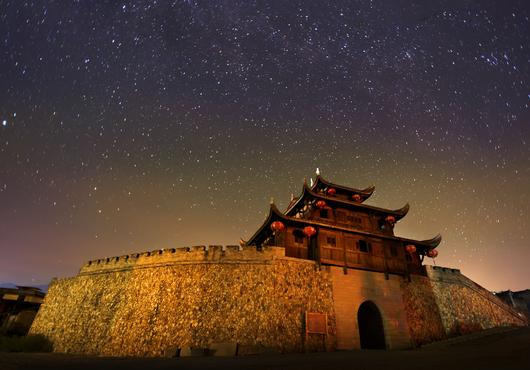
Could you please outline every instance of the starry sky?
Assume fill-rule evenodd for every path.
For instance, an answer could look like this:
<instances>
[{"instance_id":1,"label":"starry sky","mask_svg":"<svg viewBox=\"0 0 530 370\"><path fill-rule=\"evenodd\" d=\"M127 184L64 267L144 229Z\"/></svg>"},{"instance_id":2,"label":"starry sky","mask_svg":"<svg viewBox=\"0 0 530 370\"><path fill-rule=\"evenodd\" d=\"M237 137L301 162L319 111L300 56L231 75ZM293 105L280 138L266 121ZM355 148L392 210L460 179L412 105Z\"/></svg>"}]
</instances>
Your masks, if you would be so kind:
<instances>
[{"instance_id":1,"label":"starry sky","mask_svg":"<svg viewBox=\"0 0 530 370\"><path fill-rule=\"evenodd\" d=\"M237 244L240 237L248 239L267 216L271 196L282 210L292 194L300 194L304 178L314 177L317 166L329 181L362 189L374 183L376 191L367 203L395 210L410 201L411 212L395 226L397 235L419 239L431 238L439 232L443 235L436 264L456 268L490 290L530 288L530 50L530 4L527 0L485 1L259 1L255 0L165 1L0 1L0 283L45 284L53 277L73 276L86 260L161 248L208 244Z\"/></svg>"}]
</instances>

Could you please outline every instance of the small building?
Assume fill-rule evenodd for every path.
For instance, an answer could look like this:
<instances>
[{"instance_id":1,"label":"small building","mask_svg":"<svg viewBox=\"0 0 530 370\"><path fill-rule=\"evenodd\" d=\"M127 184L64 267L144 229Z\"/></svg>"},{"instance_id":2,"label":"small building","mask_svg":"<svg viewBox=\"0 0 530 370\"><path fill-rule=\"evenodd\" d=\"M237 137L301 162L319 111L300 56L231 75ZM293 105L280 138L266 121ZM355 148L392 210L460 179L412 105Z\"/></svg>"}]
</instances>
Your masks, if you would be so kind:
<instances>
[{"instance_id":1,"label":"small building","mask_svg":"<svg viewBox=\"0 0 530 370\"><path fill-rule=\"evenodd\" d=\"M508 291L495 292L494 294L499 298L512 307L524 313L530 320L530 289L525 290L517 291L506 290Z\"/></svg>"},{"instance_id":2,"label":"small building","mask_svg":"<svg viewBox=\"0 0 530 370\"><path fill-rule=\"evenodd\" d=\"M15 286L13 287L0 287L0 334L15 335L23 335L27 334L43 300L45 293L37 287Z\"/></svg>"}]
</instances>

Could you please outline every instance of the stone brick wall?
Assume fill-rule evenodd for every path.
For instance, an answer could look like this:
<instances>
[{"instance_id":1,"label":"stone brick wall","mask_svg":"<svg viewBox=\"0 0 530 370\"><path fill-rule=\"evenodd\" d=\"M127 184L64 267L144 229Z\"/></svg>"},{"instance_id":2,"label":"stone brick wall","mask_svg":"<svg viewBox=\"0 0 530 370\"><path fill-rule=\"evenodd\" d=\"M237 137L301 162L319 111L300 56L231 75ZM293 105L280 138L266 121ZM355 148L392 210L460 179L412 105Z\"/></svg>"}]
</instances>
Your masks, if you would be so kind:
<instances>
[{"instance_id":1,"label":"stone brick wall","mask_svg":"<svg viewBox=\"0 0 530 370\"><path fill-rule=\"evenodd\" d=\"M431 280L433 291L445 331L448 336L454 336L494 327L516 325L527 325L528 323L525 317L507 305L487 290L461 274L459 270L439 267L426 266L428 275Z\"/></svg>"},{"instance_id":2,"label":"stone brick wall","mask_svg":"<svg viewBox=\"0 0 530 370\"><path fill-rule=\"evenodd\" d=\"M241 345L273 348L282 352L301 351L305 349L318 349L322 345L321 338L311 336L305 344L304 311L327 313L330 333L327 342L328 347L335 348L335 318L333 313L332 286L329 274L318 269L314 262L284 257L284 248L268 248L262 252L250 248L241 250L237 247L225 248L212 246L179 250L156 251L91 262L82 267L79 275L72 278L55 280L52 284L31 329L31 333L42 333L53 341L55 351L60 352L120 356L159 356L168 348L189 346L205 347L214 342L237 342Z\"/></svg>"},{"instance_id":3,"label":"stone brick wall","mask_svg":"<svg viewBox=\"0 0 530 370\"><path fill-rule=\"evenodd\" d=\"M360 349L360 341L357 315L360 305L366 301L371 301L376 305L382 316L387 349L402 349L411 347L408 324L401 292L400 282L403 278L397 275L389 275L387 280L384 273L350 269L345 274L342 268L331 266L329 268L333 283L333 293L337 331L337 349Z\"/></svg>"}]
</instances>

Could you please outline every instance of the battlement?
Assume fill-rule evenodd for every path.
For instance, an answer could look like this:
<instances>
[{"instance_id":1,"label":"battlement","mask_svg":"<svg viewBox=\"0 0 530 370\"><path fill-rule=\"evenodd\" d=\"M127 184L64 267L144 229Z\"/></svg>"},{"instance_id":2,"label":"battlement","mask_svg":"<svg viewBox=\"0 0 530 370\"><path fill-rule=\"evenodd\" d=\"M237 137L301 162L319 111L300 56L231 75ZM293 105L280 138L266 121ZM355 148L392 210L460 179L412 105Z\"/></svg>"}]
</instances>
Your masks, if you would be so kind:
<instances>
[{"instance_id":1,"label":"battlement","mask_svg":"<svg viewBox=\"0 0 530 370\"><path fill-rule=\"evenodd\" d=\"M440 266L424 265L425 268L429 277L434 280L445 281L456 282L460 280L463 276L460 270L452 268L444 267Z\"/></svg>"},{"instance_id":2,"label":"battlement","mask_svg":"<svg viewBox=\"0 0 530 370\"><path fill-rule=\"evenodd\" d=\"M257 249L254 247L242 247L238 245L199 245L201 246L181 247L177 248L161 249L93 260L89 261L82 266L80 270L81 275L101 272L125 270L135 268L150 267L158 265L179 264L222 263L266 263L278 258L285 258L285 249L282 247L269 247L261 249Z\"/></svg>"}]
</instances>

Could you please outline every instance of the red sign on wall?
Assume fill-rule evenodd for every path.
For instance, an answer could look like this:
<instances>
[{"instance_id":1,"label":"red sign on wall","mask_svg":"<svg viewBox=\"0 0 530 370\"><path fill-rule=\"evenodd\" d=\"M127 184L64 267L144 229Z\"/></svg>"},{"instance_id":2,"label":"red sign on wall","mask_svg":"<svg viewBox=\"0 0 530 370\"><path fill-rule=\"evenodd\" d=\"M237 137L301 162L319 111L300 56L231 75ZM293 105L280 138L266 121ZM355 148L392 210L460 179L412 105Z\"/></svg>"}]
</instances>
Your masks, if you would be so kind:
<instances>
[{"instance_id":1,"label":"red sign on wall","mask_svg":"<svg viewBox=\"0 0 530 370\"><path fill-rule=\"evenodd\" d=\"M327 335L327 314L317 313L306 312L306 334L322 334Z\"/></svg>"}]
</instances>

